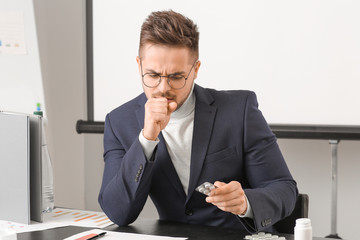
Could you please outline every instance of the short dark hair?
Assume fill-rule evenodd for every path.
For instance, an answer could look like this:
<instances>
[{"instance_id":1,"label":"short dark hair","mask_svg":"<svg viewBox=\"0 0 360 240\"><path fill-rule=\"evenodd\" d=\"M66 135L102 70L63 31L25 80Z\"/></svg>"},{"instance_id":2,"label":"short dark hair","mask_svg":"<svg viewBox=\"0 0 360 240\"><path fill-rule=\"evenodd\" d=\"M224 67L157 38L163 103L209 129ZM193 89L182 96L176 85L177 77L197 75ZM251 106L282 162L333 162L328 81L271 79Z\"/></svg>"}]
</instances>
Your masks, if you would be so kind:
<instances>
[{"instance_id":1,"label":"short dark hair","mask_svg":"<svg viewBox=\"0 0 360 240\"><path fill-rule=\"evenodd\" d=\"M186 47L190 49L194 54L197 60L199 56L199 34L197 25L190 19L172 10L167 11L160 11L152 12L143 23L141 28L139 50L139 56L142 47L146 44L161 44L176 47Z\"/></svg>"}]
</instances>

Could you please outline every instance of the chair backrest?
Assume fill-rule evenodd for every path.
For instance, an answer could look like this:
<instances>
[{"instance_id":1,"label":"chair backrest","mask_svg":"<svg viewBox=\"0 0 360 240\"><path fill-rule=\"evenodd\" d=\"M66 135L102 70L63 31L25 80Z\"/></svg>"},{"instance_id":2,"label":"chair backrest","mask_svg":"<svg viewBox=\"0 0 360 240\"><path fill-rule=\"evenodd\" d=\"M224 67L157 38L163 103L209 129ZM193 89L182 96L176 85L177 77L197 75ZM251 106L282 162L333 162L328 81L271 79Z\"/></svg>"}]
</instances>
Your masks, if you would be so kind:
<instances>
[{"instance_id":1,"label":"chair backrest","mask_svg":"<svg viewBox=\"0 0 360 240\"><path fill-rule=\"evenodd\" d=\"M274 224L275 228L280 233L290 234L294 234L294 228L296 223L296 219L301 218L308 218L309 198L307 194L299 194L296 203L295 207L292 213L287 217Z\"/></svg>"}]
</instances>

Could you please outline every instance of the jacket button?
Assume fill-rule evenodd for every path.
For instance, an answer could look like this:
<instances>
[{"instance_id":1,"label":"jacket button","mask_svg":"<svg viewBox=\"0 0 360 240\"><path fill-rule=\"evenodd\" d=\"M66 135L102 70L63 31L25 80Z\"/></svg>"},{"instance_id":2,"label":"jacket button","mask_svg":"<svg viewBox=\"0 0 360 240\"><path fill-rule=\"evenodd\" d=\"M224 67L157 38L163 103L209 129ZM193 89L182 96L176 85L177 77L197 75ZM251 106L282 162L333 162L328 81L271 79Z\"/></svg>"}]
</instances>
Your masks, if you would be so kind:
<instances>
[{"instance_id":1,"label":"jacket button","mask_svg":"<svg viewBox=\"0 0 360 240\"><path fill-rule=\"evenodd\" d=\"M266 219L261 222L262 227L265 227L271 225L271 218L267 219Z\"/></svg>"},{"instance_id":2,"label":"jacket button","mask_svg":"<svg viewBox=\"0 0 360 240\"><path fill-rule=\"evenodd\" d=\"M193 215L193 211L189 209L187 209L186 208L185 213L187 216L192 216Z\"/></svg>"},{"instance_id":3,"label":"jacket button","mask_svg":"<svg viewBox=\"0 0 360 240\"><path fill-rule=\"evenodd\" d=\"M140 175L138 174L136 174L135 179L136 182L140 181L139 180Z\"/></svg>"}]
</instances>

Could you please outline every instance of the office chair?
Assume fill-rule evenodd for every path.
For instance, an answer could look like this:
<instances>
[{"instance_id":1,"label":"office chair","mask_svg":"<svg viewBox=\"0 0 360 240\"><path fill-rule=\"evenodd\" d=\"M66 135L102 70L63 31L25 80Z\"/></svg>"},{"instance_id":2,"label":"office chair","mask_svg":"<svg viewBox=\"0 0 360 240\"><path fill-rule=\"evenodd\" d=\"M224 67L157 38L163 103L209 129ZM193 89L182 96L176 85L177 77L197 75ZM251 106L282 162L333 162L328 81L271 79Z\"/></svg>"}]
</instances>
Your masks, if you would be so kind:
<instances>
[{"instance_id":1,"label":"office chair","mask_svg":"<svg viewBox=\"0 0 360 240\"><path fill-rule=\"evenodd\" d=\"M294 229L296 221L296 219L301 218L307 218L308 216L309 198L307 194L299 194L296 203L295 207L292 213L287 217L274 224L275 228L280 233L290 234L294 234Z\"/></svg>"}]
</instances>

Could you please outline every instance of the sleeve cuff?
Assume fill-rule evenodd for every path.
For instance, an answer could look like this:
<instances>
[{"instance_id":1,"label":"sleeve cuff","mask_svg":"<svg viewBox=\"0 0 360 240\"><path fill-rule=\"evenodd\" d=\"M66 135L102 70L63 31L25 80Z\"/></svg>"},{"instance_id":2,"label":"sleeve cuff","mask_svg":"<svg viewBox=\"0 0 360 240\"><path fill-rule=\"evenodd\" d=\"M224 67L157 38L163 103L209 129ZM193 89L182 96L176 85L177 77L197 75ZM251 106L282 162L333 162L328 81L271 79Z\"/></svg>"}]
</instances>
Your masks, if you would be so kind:
<instances>
[{"instance_id":1,"label":"sleeve cuff","mask_svg":"<svg viewBox=\"0 0 360 240\"><path fill-rule=\"evenodd\" d=\"M143 150L144 153L148 161L149 160L150 160L156 147L160 140L158 138L154 141L149 140L144 137L142 133L143 130L141 130L139 136L139 141Z\"/></svg>"},{"instance_id":2,"label":"sleeve cuff","mask_svg":"<svg viewBox=\"0 0 360 240\"><path fill-rule=\"evenodd\" d=\"M245 196L247 203L247 209L246 213L242 215L238 215L239 217L244 218L248 218L252 219L254 218L251 206L249 202L247 196L246 198L246 194Z\"/></svg>"}]
</instances>

